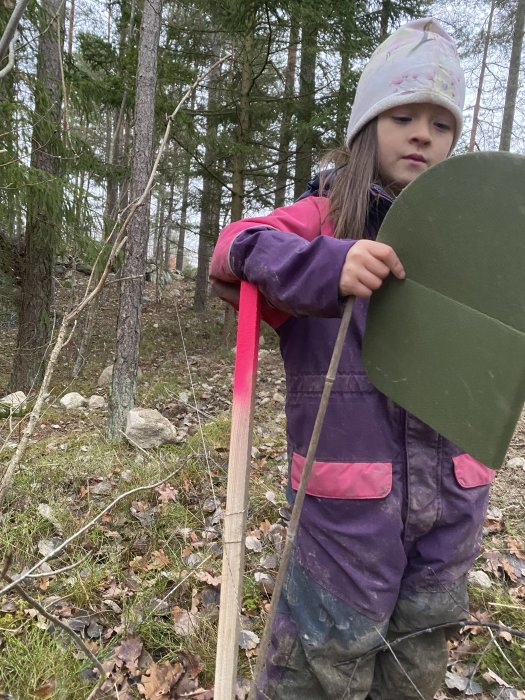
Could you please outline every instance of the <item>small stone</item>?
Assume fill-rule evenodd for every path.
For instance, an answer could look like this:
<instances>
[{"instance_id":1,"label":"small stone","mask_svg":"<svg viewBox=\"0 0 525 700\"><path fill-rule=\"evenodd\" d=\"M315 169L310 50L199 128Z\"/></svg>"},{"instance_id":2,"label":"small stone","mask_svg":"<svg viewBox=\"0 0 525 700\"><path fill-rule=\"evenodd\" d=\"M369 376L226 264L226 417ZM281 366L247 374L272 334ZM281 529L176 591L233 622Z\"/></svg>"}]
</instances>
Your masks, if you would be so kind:
<instances>
[{"instance_id":1,"label":"small stone","mask_svg":"<svg viewBox=\"0 0 525 700\"><path fill-rule=\"evenodd\" d=\"M268 595L272 594L275 587L275 581L272 576L264 572L255 572L254 577L261 591Z\"/></svg>"},{"instance_id":2,"label":"small stone","mask_svg":"<svg viewBox=\"0 0 525 700\"><path fill-rule=\"evenodd\" d=\"M106 403L105 399L101 396L96 394L91 396L88 400L88 404L87 404L89 409L101 409L105 407Z\"/></svg>"},{"instance_id":3,"label":"small stone","mask_svg":"<svg viewBox=\"0 0 525 700\"><path fill-rule=\"evenodd\" d=\"M260 564L263 568L270 569L277 569L278 563L277 557L274 555L268 555L260 560Z\"/></svg>"},{"instance_id":4,"label":"small stone","mask_svg":"<svg viewBox=\"0 0 525 700\"><path fill-rule=\"evenodd\" d=\"M195 567L199 566L202 560L202 556L197 553L192 553L185 557L183 557L183 561L185 565L191 568L195 568Z\"/></svg>"},{"instance_id":5,"label":"small stone","mask_svg":"<svg viewBox=\"0 0 525 700\"><path fill-rule=\"evenodd\" d=\"M239 634L239 646L243 649L248 650L256 648L260 642L259 638L254 632L247 630L241 630Z\"/></svg>"},{"instance_id":6,"label":"small stone","mask_svg":"<svg viewBox=\"0 0 525 700\"><path fill-rule=\"evenodd\" d=\"M511 459L507 462L506 466L511 469L525 469L525 458L521 457L516 457Z\"/></svg>"},{"instance_id":7,"label":"small stone","mask_svg":"<svg viewBox=\"0 0 525 700\"><path fill-rule=\"evenodd\" d=\"M59 401L60 405L67 410L83 408L87 405L87 401L82 395L77 392L71 392L64 395Z\"/></svg>"},{"instance_id":8,"label":"small stone","mask_svg":"<svg viewBox=\"0 0 525 700\"><path fill-rule=\"evenodd\" d=\"M254 536L246 536L245 543L246 549L256 552L262 552L262 545L261 541Z\"/></svg>"},{"instance_id":9,"label":"small stone","mask_svg":"<svg viewBox=\"0 0 525 700\"><path fill-rule=\"evenodd\" d=\"M285 398L281 393L277 392L275 392L272 398L274 402L282 404L286 403L285 402Z\"/></svg>"},{"instance_id":10,"label":"small stone","mask_svg":"<svg viewBox=\"0 0 525 700\"><path fill-rule=\"evenodd\" d=\"M104 628L93 619L88 626L86 632L87 636L93 639L99 638L103 634Z\"/></svg>"},{"instance_id":11,"label":"small stone","mask_svg":"<svg viewBox=\"0 0 525 700\"><path fill-rule=\"evenodd\" d=\"M206 512L211 513L216 511L216 510L220 505L220 501L213 497L209 497L209 498L205 500L202 506L203 511Z\"/></svg>"},{"instance_id":12,"label":"small stone","mask_svg":"<svg viewBox=\"0 0 525 700\"><path fill-rule=\"evenodd\" d=\"M97 384L98 387L105 387L110 385L112 380L113 365L109 365L103 370L98 379Z\"/></svg>"},{"instance_id":13,"label":"small stone","mask_svg":"<svg viewBox=\"0 0 525 700\"><path fill-rule=\"evenodd\" d=\"M108 495L112 492L113 488L113 484L108 481L97 481L89 486L89 490L90 494L99 496L103 496Z\"/></svg>"},{"instance_id":14,"label":"small stone","mask_svg":"<svg viewBox=\"0 0 525 700\"><path fill-rule=\"evenodd\" d=\"M489 576L483 571L479 570L474 570L476 571L471 571L468 575L468 580L471 585L487 589L492 587L492 582Z\"/></svg>"}]
</instances>

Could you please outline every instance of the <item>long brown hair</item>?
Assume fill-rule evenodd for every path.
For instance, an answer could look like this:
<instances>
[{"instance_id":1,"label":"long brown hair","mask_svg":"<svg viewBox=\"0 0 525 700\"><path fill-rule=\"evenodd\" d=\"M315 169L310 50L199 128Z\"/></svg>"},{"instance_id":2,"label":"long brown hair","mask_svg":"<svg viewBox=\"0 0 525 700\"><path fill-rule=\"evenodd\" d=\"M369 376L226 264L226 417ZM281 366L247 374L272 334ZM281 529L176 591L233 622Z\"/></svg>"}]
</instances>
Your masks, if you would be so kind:
<instances>
[{"instance_id":1,"label":"long brown hair","mask_svg":"<svg viewBox=\"0 0 525 700\"><path fill-rule=\"evenodd\" d=\"M377 119L373 119L364 126L353 139L351 144L331 151L323 159L322 169L326 172L321 175L320 192L324 192L329 180L328 196L330 203L329 214L334 226L334 237L358 239L362 238L365 229L369 204L369 189L371 184L379 179L377 132ZM326 169L331 165L336 167L335 178L333 171L327 173Z\"/></svg>"}]
</instances>

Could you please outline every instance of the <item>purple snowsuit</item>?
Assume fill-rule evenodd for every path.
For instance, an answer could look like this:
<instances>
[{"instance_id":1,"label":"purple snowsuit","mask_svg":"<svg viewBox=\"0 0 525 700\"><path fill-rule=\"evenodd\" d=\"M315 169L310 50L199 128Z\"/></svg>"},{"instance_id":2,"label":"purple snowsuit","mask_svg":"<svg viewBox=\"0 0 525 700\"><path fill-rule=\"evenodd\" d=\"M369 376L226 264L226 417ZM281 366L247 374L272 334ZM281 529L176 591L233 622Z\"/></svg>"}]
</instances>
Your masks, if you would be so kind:
<instances>
[{"instance_id":1,"label":"purple snowsuit","mask_svg":"<svg viewBox=\"0 0 525 700\"><path fill-rule=\"evenodd\" d=\"M276 620L265 677L258 698L315 700L432 698L443 679L447 660L446 631L440 630L405 641L386 652L366 654L386 641L417 630L467 617L466 575L478 551L493 472L373 388L362 366L361 349L367 314L368 300L356 299L351 323L326 416L303 509L295 551ZM257 285L265 298L264 318L277 329L286 372L286 408L291 497L299 482L344 302L337 293L341 268L353 240L334 239L326 197L311 196L264 216L232 223L222 231L211 262L211 279L233 285L243 278ZM372 192L365 237L373 239L392 200L376 189ZM221 296L228 299L227 285L222 284Z\"/></svg>"}]
</instances>

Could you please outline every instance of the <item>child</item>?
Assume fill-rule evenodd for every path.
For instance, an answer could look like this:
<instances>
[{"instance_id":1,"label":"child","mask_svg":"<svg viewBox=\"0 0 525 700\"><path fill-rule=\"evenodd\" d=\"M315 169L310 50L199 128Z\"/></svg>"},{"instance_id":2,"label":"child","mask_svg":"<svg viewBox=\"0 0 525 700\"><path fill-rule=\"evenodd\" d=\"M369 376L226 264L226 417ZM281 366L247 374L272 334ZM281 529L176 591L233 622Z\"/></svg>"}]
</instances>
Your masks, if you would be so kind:
<instances>
[{"instance_id":1,"label":"child","mask_svg":"<svg viewBox=\"0 0 525 700\"><path fill-rule=\"evenodd\" d=\"M432 18L412 21L393 33L374 53L360 79L347 131L345 147L335 155L336 170L322 181L319 191L269 215L232 223L222 231L212 259L211 274L223 297L231 301L235 285L243 278L257 285L265 299L264 314L279 334L287 381L286 406L291 498L299 482L346 295L356 295L352 320L329 405L301 517L296 546L274 626L268 661L257 696L274 700L364 700L432 699L444 678L447 660L446 627L412 637L379 654L369 651L414 631L457 621L468 615L466 576L478 550L493 471L478 462L376 390L367 379L360 359L368 299L390 273L402 280L405 271L393 248L374 240L379 227L396 194L428 168L447 157L458 140L462 126L464 79L452 39Z\"/></svg>"}]
</instances>

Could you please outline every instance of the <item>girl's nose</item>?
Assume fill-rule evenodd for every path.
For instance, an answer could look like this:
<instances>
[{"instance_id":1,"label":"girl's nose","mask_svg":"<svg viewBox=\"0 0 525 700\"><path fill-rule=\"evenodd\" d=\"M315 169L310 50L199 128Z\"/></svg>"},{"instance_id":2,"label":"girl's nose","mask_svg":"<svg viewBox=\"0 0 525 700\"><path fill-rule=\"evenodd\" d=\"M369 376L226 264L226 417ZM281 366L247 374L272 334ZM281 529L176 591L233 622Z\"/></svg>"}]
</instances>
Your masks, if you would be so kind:
<instances>
[{"instance_id":1,"label":"girl's nose","mask_svg":"<svg viewBox=\"0 0 525 700\"><path fill-rule=\"evenodd\" d=\"M413 121L413 130L411 136L411 140L419 142L426 143L431 140L431 132L430 125L426 120L421 119Z\"/></svg>"}]
</instances>

